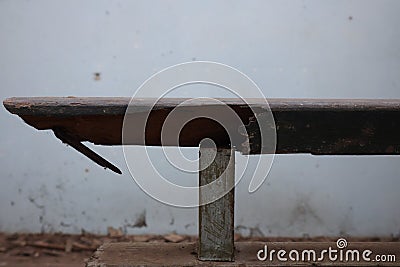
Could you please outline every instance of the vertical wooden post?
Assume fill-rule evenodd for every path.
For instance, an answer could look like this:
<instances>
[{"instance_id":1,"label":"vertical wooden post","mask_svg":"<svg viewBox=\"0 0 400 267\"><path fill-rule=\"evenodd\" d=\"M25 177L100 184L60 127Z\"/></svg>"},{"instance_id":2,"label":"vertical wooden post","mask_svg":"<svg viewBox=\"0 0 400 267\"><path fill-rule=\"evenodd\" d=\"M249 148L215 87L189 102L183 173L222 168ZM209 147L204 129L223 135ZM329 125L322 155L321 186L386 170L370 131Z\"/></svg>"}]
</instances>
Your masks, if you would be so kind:
<instances>
[{"instance_id":1,"label":"vertical wooden post","mask_svg":"<svg viewBox=\"0 0 400 267\"><path fill-rule=\"evenodd\" d=\"M234 193L235 171L235 153L233 149L219 148L212 148L200 147L199 168L199 185L202 186L214 181L223 175L220 179L214 186L218 187L216 191L232 188L228 193L221 198L211 203L199 207L199 232L198 259L206 261L234 261ZM205 192L210 190L200 189L199 196L201 201L217 192ZM215 155L214 160L211 158Z\"/></svg>"}]
</instances>

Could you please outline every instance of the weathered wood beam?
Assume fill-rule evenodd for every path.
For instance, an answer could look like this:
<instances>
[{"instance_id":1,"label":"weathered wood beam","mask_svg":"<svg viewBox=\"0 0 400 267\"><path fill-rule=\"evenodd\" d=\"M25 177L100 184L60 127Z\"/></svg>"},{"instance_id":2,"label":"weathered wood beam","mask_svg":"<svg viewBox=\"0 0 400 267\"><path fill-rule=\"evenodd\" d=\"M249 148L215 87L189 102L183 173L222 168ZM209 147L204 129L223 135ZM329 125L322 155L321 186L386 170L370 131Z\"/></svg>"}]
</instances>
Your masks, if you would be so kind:
<instances>
[{"instance_id":1,"label":"weathered wood beam","mask_svg":"<svg viewBox=\"0 0 400 267\"><path fill-rule=\"evenodd\" d=\"M206 261L234 261L234 194L235 172L235 151L231 149L219 148L214 148L200 147L199 158L200 165L199 168L199 185L202 186L209 184L219 178L218 182L214 184L214 190L207 190L201 187L199 193L200 203L202 203L221 190L229 192L219 199L211 203L199 207L199 231L198 254L198 259Z\"/></svg>"},{"instance_id":2,"label":"weathered wood beam","mask_svg":"<svg viewBox=\"0 0 400 267\"><path fill-rule=\"evenodd\" d=\"M381 99L362 100L358 99L267 99L274 117L277 131L277 145L275 153L308 153L322 155L339 155L400 154L400 99L385 100ZM58 98L11 98L4 101L4 105L11 113L19 115L26 123L40 130L61 128L78 141L86 141L102 145L120 145L122 141L121 135L124 115L130 100L129 98L92 98L60 97ZM145 115L154 101L150 99L137 99L132 103L130 108L131 114L139 125L147 122L146 140L144 144L141 135L131 137L130 144L157 146L161 145L161 130L164 120L173 109L186 99L163 99L154 106L147 121ZM245 141L244 137L235 144L229 144L226 133L223 128L214 121L206 119L196 119L187 124L181 133L178 145L186 147L197 147L202 138L210 137L220 146L228 147L232 145L238 150L242 150L241 142ZM253 110L249 106L239 99L220 99L237 113L252 134L250 155L260 153L258 127L254 120L254 112L259 114L265 112L265 107L260 99L250 99L249 103ZM215 103L204 100L198 100L178 109L182 112L189 112L200 115L203 109L207 109Z\"/></svg>"}]
</instances>

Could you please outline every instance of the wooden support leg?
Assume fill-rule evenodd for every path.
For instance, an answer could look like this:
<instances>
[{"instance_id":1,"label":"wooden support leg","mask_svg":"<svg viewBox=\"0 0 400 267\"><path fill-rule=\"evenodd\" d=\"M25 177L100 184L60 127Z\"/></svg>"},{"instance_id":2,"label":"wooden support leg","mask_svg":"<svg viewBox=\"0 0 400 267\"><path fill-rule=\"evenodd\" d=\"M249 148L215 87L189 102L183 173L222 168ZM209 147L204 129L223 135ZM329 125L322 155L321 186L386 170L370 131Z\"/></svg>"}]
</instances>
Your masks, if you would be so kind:
<instances>
[{"instance_id":1,"label":"wooden support leg","mask_svg":"<svg viewBox=\"0 0 400 267\"><path fill-rule=\"evenodd\" d=\"M215 184L222 189L227 188L232 188L225 196L211 203L199 207L199 234L198 259L206 261L234 261L234 195L235 165L234 150L223 148L208 148L200 147L199 182L200 186L205 185L217 179L223 173L224 177L220 177L220 182ZM200 188L200 201L212 193ZM213 161L212 158L217 151Z\"/></svg>"}]
</instances>

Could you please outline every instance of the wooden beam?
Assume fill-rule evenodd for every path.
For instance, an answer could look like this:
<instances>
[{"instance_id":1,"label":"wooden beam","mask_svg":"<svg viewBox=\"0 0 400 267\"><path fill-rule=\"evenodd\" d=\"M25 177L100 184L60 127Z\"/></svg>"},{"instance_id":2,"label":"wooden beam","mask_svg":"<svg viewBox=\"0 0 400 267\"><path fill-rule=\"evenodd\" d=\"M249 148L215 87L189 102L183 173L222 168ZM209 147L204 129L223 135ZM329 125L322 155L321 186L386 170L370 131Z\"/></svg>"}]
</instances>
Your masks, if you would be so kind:
<instances>
[{"instance_id":1,"label":"wooden beam","mask_svg":"<svg viewBox=\"0 0 400 267\"><path fill-rule=\"evenodd\" d=\"M220 190L225 190L229 191L226 195L211 203L199 207L199 232L198 255L198 260L211 261L234 261L234 193L235 171L235 154L234 150L221 148L208 148L200 147L200 160L199 182L200 188L199 195L201 203ZM219 182L214 184L216 188L212 191L203 189L200 187L216 180L219 177Z\"/></svg>"},{"instance_id":2,"label":"wooden beam","mask_svg":"<svg viewBox=\"0 0 400 267\"><path fill-rule=\"evenodd\" d=\"M400 154L400 99L383 100L375 99L368 100L356 99L267 99L275 121L277 136L277 145L275 153L279 154L294 153L308 153L322 155L339 155ZM51 129L62 129L78 141L86 141L102 145L122 145L122 128L124 115L130 100L129 98L91 98L60 97L58 98L11 98L4 101L4 105L11 113L19 115L26 123L40 130ZM130 111L139 128L147 123L146 140L144 144L141 132L129 139L129 144L157 146L161 145L161 129L164 122L169 113L186 99L162 99L153 107L147 120L145 115L155 100L147 99L138 99L131 103ZM244 137L236 136L237 143L231 145L224 129L214 121L208 119L200 118L189 122L183 129L179 138L179 146L188 147L197 147L203 138L211 138L221 147L234 146L238 150L243 152L242 142L246 141ZM266 111L261 99L250 99L248 105L239 99L220 99L237 113L252 135L250 155L261 153L258 126L254 121L254 117ZM203 110L215 106L215 102L210 102L206 100L199 100L184 105L177 110L182 113L201 114ZM166 143L165 145L178 145L174 143Z\"/></svg>"}]
</instances>

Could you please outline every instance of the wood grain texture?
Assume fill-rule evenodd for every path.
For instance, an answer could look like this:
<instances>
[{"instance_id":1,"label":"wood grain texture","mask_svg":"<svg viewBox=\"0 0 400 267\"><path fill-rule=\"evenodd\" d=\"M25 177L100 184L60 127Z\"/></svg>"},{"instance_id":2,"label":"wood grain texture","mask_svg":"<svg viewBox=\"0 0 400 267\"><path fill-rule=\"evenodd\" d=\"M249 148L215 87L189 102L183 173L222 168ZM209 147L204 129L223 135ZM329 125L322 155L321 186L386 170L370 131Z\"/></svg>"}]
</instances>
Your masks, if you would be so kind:
<instances>
[{"instance_id":1,"label":"wood grain texture","mask_svg":"<svg viewBox=\"0 0 400 267\"><path fill-rule=\"evenodd\" d=\"M234 261L234 194L235 172L235 156L234 150L228 149L217 149L200 147L199 165L199 185L203 186L220 179L213 186L212 190L206 190L200 187L199 195L200 199L200 203L206 202L211 197L217 195L219 190L229 192L219 199L211 203L199 207L199 232L198 259L206 261Z\"/></svg>"},{"instance_id":2,"label":"wood grain texture","mask_svg":"<svg viewBox=\"0 0 400 267\"><path fill-rule=\"evenodd\" d=\"M95 115L123 115L129 103L136 108L137 113L147 109L157 100L153 98L138 98L131 102L129 97L12 97L3 101L4 106L13 114L24 115L50 115L58 116ZM294 99L288 99L273 98L267 99L271 110L278 111L303 110L312 110L316 111L327 110L358 111L371 110L396 110L400 109L400 99ZM263 108L265 101L255 98L249 98L245 101L237 98L219 98L217 99L230 106L240 106L245 107L247 103L254 107L259 107ZM189 99L187 98L163 98L158 101L153 109L173 108ZM206 106L216 103L207 99L196 99L196 102L187 102L184 106Z\"/></svg>"}]
</instances>

